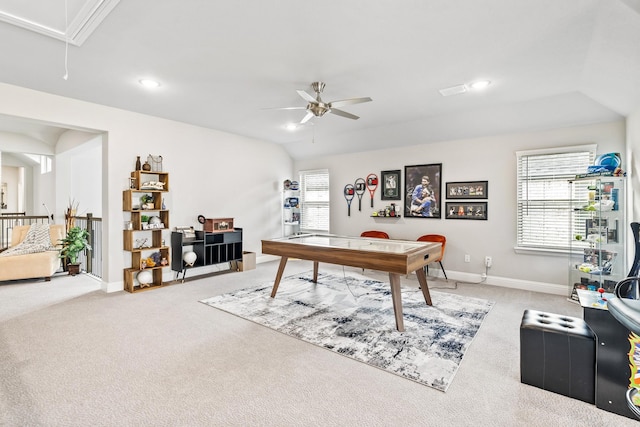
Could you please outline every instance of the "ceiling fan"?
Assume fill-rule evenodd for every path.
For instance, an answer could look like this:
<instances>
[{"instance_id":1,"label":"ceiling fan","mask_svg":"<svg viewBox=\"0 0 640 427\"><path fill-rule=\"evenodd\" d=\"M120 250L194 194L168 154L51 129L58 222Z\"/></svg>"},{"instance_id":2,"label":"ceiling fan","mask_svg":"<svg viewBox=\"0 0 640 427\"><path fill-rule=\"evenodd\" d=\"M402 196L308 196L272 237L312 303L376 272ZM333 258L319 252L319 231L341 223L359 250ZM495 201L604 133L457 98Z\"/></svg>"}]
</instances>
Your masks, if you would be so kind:
<instances>
[{"instance_id":1,"label":"ceiling fan","mask_svg":"<svg viewBox=\"0 0 640 427\"><path fill-rule=\"evenodd\" d=\"M334 101L332 102L325 102L320 98L326 83L321 82L314 82L310 85L316 94L315 98L306 92L301 90L297 90L297 93L308 103L306 107L296 107L282 108L285 109L304 109L308 112L300 122L300 124L304 124L313 117L321 117L326 113L330 113L347 118L356 120L360 117L337 108L347 105L369 102L373 100L369 97L353 98Z\"/></svg>"}]
</instances>

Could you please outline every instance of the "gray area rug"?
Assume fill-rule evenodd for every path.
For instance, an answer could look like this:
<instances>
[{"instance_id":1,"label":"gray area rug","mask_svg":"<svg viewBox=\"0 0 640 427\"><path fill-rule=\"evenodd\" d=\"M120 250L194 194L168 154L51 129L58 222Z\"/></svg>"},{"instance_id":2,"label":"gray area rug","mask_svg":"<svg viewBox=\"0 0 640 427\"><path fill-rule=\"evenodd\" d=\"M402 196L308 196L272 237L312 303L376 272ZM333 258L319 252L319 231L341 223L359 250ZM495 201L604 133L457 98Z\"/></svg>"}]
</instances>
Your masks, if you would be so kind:
<instances>
[{"instance_id":1,"label":"gray area rug","mask_svg":"<svg viewBox=\"0 0 640 427\"><path fill-rule=\"evenodd\" d=\"M201 302L299 339L445 392L453 379L465 353L494 302L485 300L432 291L433 306L427 306L420 290L414 289L402 291L405 332L397 332L389 283L380 282L350 271L346 276L319 273L317 284L312 281L312 271L283 278L275 298L270 298L273 282L206 299Z\"/></svg>"}]
</instances>

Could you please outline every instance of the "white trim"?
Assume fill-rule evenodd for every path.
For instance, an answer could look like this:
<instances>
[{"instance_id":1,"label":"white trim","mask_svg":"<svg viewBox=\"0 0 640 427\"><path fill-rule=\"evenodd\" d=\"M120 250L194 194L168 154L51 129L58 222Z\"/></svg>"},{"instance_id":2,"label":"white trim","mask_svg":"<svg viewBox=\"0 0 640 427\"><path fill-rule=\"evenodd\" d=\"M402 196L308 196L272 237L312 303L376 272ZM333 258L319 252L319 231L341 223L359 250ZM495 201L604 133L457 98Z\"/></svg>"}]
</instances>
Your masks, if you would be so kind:
<instances>
[{"instance_id":1,"label":"white trim","mask_svg":"<svg viewBox=\"0 0 640 427\"><path fill-rule=\"evenodd\" d=\"M450 281L457 281L466 282L472 284L479 284L496 286L513 289L557 295L567 296L569 291L567 286L563 284L548 283L517 279L494 276L487 276L486 280L482 282L481 274L466 273L447 270L447 275Z\"/></svg>"},{"instance_id":2,"label":"white trim","mask_svg":"<svg viewBox=\"0 0 640 427\"><path fill-rule=\"evenodd\" d=\"M535 255L556 256L559 254L567 255L571 252L567 249L554 249L544 248L524 247L516 246L514 248L514 252L520 254Z\"/></svg>"},{"instance_id":3,"label":"white trim","mask_svg":"<svg viewBox=\"0 0 640 427\"><path fill-rule=\"evenodd\" d=\"M597 152L597 144L588 144L573 146L556 147L552 148L540 149L529 150L517 151L515 153L517 157L524 156L532 155L536 155L555 154L568 153L580 151L590 151Z\"/></svg>"},{"instance_id":4,"label":"white trim","mask_svg":"<svg viewBox=\"0 0 640 427\"><path fill-rule=\"evenodd\" d=\"M67 28L63 29L55 29L41 23L30 20L24 17L17 16L0 10L0 20L19 27L62 41L67 41L71 44L77 46L81 46L106 17L116 6L120 0L94 0L87 1Z\"/></svg>"}]
</instances>

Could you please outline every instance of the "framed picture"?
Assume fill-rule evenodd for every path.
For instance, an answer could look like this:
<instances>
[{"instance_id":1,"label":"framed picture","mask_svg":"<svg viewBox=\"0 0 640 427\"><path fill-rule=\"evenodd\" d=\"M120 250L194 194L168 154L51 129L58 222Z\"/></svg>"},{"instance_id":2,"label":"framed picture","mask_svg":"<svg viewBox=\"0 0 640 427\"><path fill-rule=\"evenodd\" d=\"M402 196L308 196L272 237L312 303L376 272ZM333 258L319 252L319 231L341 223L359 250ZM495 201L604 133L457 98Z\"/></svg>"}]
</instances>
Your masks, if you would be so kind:
<instances>
[{"instance_id":1,"label":"framed picture","mask_svg":"<svg viewBox=\"0 0 640 427\"><path fill-rule=\"evenodd\" d=\"M468 182L446 182L446 199L488 199L488 181L472 181Z\"/></svg>"},{"instance_id":2,"label":"framed picture","mask_svg":"<svg viewBox=\"0 0 640 427\"><path fill-rule=\"evenodd\" d=\"M401 170L392 170L390 171L381 171L382 188L381 195L381 200L401 200Z\"/></svg>"},{"instance_id":3,"label":"framed picture","mask_svg":"<svg viewBox=\"0 0 640 427\"><path fill-rule=\"evenodd\" d=\"M487 220L487 202L446 202L446 219L457 219L480 220Z\"/></svg>"},{"instance_id":4,"label":"framed picture","mask_svg":"<svg viewBox=\"0 0 640 427\"><path fill-rule=\"evenodd\" d=\"M421 165L405 166L405 217L424 218L441 218L441 186L442 164L427 164Z\"/></svg>"}]
</instances>

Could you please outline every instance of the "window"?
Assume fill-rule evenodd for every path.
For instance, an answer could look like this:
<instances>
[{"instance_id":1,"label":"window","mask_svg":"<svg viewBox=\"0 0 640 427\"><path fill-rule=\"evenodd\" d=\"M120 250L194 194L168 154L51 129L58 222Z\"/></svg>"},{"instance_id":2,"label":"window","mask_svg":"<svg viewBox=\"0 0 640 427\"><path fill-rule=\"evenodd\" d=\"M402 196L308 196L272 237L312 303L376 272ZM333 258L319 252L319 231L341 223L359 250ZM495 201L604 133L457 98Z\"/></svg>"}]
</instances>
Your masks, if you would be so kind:
<instances>
[{"instance_id":1,"label":"window","mask_svg":"<svg viewBox=\"0 0 640 427\"><path fill-rule=\"evenodd\" d=\"M591 145L553 149L525 151L517 152L517 248L522 249L533 249L563 251L569 249L569 241L577 227L584 226L584 222L576 220L576 224L570 224L571 200L569 180L573 179L578 174L585 173L588 166L593 164L596 148L595 144Z\"/></svg>"},{"instance_id":2,"label":"window","mask_svg":"<svg viewBox=\"0 0 640 427\"><path fill-rule=\"evenodd\" d=\"M305 232L329 232L329 174L327 169L320 170L300 171L301 230Z\"/></svg>"},{"instance_id":3,"label":"window","mask_svg":"<svg viewBox=\"0 0 640 427\"><path fill-rule=\"evenodd\" d=\"M48 156L44 155L25 154L25 156L29 158L36 163L40 164L40 174L44 174L48 173L52 171L52 158Z\"/></svg>"}]
</instances>

